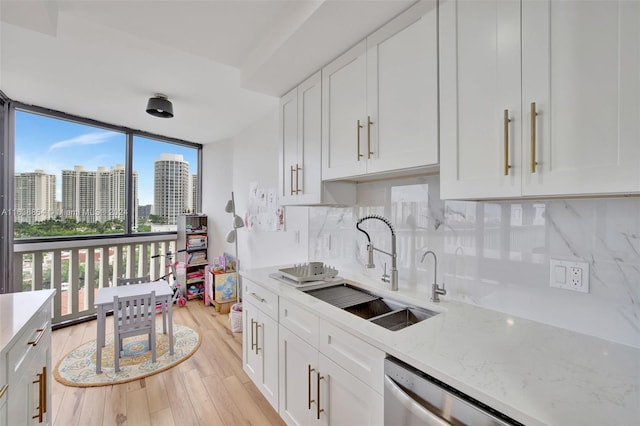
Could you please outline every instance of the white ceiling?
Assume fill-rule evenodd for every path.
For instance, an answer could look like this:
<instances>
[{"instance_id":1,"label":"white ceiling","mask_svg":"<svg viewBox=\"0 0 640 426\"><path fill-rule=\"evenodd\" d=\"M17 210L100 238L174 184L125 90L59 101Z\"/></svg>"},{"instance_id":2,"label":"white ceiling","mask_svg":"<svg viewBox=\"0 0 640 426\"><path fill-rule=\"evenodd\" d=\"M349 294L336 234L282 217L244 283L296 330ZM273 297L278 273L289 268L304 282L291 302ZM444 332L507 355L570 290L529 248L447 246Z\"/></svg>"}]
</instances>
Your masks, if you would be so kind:
<instances>
[{"instance_id":1,"label":"white ceiling","mask_svg":"<svg viewBox=\"0 0 640 426\"><path fill-rule=\"evenodd\" d=\"M200 143L208 143L231 137L276 107L279 97L344 51L412 4L415 0L258 0L138 0L102 0L58 1L0 0L0 89L11 99L109 123ZM144 111L147 99L157 92L164 93L173 101L175 117L171 119L155 118Z\"/></svg>"}]
</instances>

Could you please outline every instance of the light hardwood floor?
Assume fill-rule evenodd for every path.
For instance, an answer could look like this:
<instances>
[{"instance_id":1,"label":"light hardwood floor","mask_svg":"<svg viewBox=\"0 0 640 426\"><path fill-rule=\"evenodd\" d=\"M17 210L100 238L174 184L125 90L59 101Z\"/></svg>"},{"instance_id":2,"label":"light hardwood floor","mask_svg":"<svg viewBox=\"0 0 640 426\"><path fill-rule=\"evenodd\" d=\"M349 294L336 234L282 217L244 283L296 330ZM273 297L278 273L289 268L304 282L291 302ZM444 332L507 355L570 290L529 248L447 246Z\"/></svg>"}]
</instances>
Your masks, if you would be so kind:
<instances>
[{"instance_id":1,"label":"light hardwood floor","mask_svg":"<svg viewBox=\"0 0 640 426\"><path fill-rule=\"evenodd\" d=\"M173 306L174 323L188 326L199 331L202 339L202 344L196 353L186 361L164 372L125 384L90 388L67 387L52 379L52 426L83 425L125 425L129 426L150 425L284 425L277 413L263 397L242 369L242 334L231 333L228 327L228 316L219 314L211 307L205 307L201 300L192 300L184 307ZM54 367L59 359L80 344L96 338L96 320L54 331L52 337L52 363ZM112 324L109 316L107 327Z\"/></svg>"}]
</instances>

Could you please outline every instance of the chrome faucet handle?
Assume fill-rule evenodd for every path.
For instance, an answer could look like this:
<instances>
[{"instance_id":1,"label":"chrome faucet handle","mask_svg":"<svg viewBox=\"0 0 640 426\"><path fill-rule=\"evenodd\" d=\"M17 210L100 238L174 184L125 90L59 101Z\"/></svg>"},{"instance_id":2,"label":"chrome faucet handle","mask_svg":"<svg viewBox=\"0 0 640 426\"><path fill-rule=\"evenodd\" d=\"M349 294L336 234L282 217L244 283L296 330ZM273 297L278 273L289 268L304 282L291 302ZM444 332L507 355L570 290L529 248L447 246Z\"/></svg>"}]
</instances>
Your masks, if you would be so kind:
<instances>
[{"instance_id":1,"label":"chrome faucet handle","mask_svg":"<svg viewBox=\"0 0 640 426\"><path fill-rule=\"evenodd\" d=\"M436 303L440 302L440 300L439 296L441 295L443 296L447 294L447 290L446 292L444 281L441 288L437 283L438 282L434 282L432 285L432 296L431 300Z\"/></svg>"},{"instance_id":2,"label":"chrome faucet handle","mask_svg":"<svg viewBox=\"0 0 640 426\"><path fill-rule=\"evenodd\" d=\"M386 271L386 267L387 265L385 261L383 268L383 274L381 278L382 281L387 283L390 282L390 276Z\"/></svg>"},{"instance_id":3,"label":"chrome faucet handle","mask_svg":"<svg viewBox=\"0 0 640 426\"><path fill-rule=\"evenodd\" d=\"M374 260L373 259L373 255L374 247L372 243L370 243L367 245L368 257L368 262L366 266L366 267L370 269L375 268Z\"/></svg>"}]
</instances>

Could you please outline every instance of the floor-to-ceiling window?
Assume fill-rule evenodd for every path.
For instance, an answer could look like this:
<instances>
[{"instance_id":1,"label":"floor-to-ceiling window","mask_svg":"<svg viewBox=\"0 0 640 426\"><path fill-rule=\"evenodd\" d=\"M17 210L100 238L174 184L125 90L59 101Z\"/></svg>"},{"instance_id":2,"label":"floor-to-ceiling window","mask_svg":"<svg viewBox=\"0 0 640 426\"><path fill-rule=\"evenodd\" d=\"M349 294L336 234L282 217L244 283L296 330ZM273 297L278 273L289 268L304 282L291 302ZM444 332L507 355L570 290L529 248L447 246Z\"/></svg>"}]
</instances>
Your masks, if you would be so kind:
<instances>
[{"instance_id":1,"label":"floor-to-ceiling window","mask_svg":"<svg viewBox=\"0 0 640 426\"><path fill-rule=\"evenodd\" d=\"M36 247L43 242L84 239L121 238L125 241L133 235L143 239L145 235L176 234L176 215L198 211L200 205L201 145L136 131L44 109L7 101L0 126L9 128L3 132L3 171L1 183L3 190L2 244L3 270L19 268L25 277L23 289L32 288L34 277L29 277L31 255L22 253L23 265L15 265L8 254L13 244L19 244L23 253L25 243ZM0 292L16 291L20 283L7 274L3 274ZM64 289L68 279L65 254L62 248L61 282ZM46 252L43 256L42 279L44 288L48 288L48 277ZM84 285L84 270L74 272L81 275L80 285Z\"/></svg>"}]
</instances>

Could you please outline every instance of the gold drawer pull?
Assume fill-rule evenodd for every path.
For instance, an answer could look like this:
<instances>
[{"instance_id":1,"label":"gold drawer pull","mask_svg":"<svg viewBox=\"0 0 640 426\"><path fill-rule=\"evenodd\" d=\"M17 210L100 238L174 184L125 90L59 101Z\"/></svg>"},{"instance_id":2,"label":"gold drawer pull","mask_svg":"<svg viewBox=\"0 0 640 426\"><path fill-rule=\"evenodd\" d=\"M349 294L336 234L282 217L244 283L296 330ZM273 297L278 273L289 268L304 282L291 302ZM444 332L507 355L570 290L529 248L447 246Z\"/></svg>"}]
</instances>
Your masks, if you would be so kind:
<instances>
[{"instance_id":1,"label":"gold drawer pull","mask_svg":"<svg viewBox=\"0 0 640 426\"><path fill-rule=\"evenodd\" d=\"M251 350L252 350L256 349L256 353L257 353L257 339L255 339L256 341L256 343L254 343L254 324L257 324L257 321L254 321L252 318L251 320Z\"/></svg>"},{"instance_id":2,"label":"gold drawer pull","mask_svg":"<svg viewBox=\"0 0 640 426\"><path fill-rule=\"evenodd\" d=\"M319 372L316 372L317 376L317 399L316 410L317 420L321 419L320 418L320 413L325 411L324 410L320 408L320 380L324 380L324 376L321 376Z\"/></svg>"},{"instance_id":3,"label":"gold drawer pull","mask_svg":"<svg viewBox=\"0 0 640 426\"><path fill-rule=\"evenodd\" d=\"M255 323L256 327L256 336L255 341L256 339L255 348L255 354L258 355L259 349L260 351L259 344L259 335L258 328L262 326L256 321Z\"/></svg>"},{"instance_id":4,"label":"gold drawer pull","mask_svg":"<svg viewBox=\"0 0 640 426\"><path fill-rule=\"evenodd\" d=\"M357 120L357 161L360 161L360 158L364 156L361 154L360 153L360 129L364 128L363 127L360 122L360 120Z\"/></svg>"},{"instance_id":5,"label":"gold drawer pull","mask_svg":"<svg viewBox=\"0 0 640 426\"><path fill-rule=\"evenodd\" d=\"M309 411L311 408L311 404L316 401L314 400L312 400L311 397L311 373L316 370L312 368L310 364L308 366L308 407Z\"/></svg>"},{"instance_id":6,"label":"gold drawer pull","mask_svg":"<svg viewBox=\"0 0 640 426\"><path fill-rule=\"evenodd\" d=\"M266 300L260 297L254 293L253 292L249 294L251 295L251 296L262 303L266 302L264 301Z\"/></svg>"},{"instance_id":7,"label":"gold drawer pull","mask_svg":"<svg viewBox=\"0 0 640 426\"><path fill-rule=\"evenodd\" d=\"M368 150L367 158L370 159L372 154L374 154L375 153L371 151L371 127L374 123L371 121L371 117L367 115L367 152Z\"/></svg>"},{"instance_id":8,"label":"gold drawer pull","mask_svg":"<svg viewBox=\"0 0 640 426\"><path fill-rule=\"evenodd\" d=\"M536 103L532 101L531 106L530 116L531 126L531 173L535 173L537 164L536 157L536 120L538 114L536 110Z\"/></svg>"},{"instance_id":9,"label":"gold drawer pull","mask_svg":"<svg viewBox=\"0 0 640 426\"><path fill-rule=\"evenodd\" d=\"M508 109L505 109L504 112L503 122L504 126L504 174L505 176L509 175L509 170L512 166L509 163L509 124L511 121L509 117Z\"/></svg>"},{"instance_id":10,"label":"gold drawer pull","mask_svg":"<svg viewBox=\"0 0 640 426\"><path fill-rule=\"evenodd\" d=\"M2 398L8 390L9 386L10 385L6 384L0 389L0 398Z\"/></svg>"},{"instance_id":11,"label":"gold drawer pull","mask_svg":"<svg viewBox=\"0 0 640 426\"><path fill-rule=\"evenodd\" d=\"M37 337L34 340L27 342L28 345L37 346L37 345L45 334L45 328L38 328L36 331L39 333Z\"/></svg>"},{"instance_id":12,"label":"gold drawer pull","mask_svg":"<svg viewBox=\"0 0 640 426\"><path fill-rule=\"evenodd\" d=\"M304 192L300 189L299 184L299 172L303 169L299 166L300 165L296 163L296 189L295 193L297 194L301 192Z\"/></svg>"}]
</instances>

